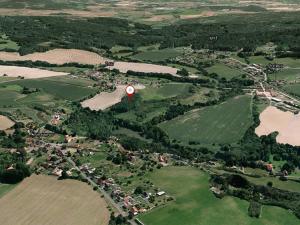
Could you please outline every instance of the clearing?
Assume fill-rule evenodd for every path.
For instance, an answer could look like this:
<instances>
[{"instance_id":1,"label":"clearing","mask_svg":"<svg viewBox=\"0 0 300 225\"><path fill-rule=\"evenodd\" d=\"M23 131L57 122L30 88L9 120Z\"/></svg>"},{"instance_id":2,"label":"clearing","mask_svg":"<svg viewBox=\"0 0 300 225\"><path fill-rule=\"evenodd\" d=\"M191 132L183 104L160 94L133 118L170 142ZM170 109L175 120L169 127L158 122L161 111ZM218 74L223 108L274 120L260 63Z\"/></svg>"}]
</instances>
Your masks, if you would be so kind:
<instances>
[{"instance_id":1,"label":"clearing","mask_svg":"<svg viewBox=\"0 0 300 225\"><path fill-rule=\"evenodd\" d=\"M23 77L26 79L34 79L47 77L62 76L66 75L69 73L51 71L35 68L24 67L16 66L8 66L0 65L0 76L17 77Z\"/></svg>"},{"instance_id":2,"label":"clearing","mask_svg":"<svg viewBox=\"0 0 300 225\"><path fill-rule=\"evenodd\" d=\"M275 225L281 225L285 224L294 225L299 224L299 220L290 212L281 208L272 206L263 206L260 219L248 217L248 211L249 202L240 199L227 196L222 199L216 198L209 189L209 175L196 168L188 167L165 167L149 175L149 179L162 190L176 199L168 203L164 206L156 208L145 214L139 216L139 219L146 225L164 225L168 224L193 225Z\"/></svg>"},{"instance_id":3,"label":"clearing","mask_svg":"<svg viewBox=\"0 0 300 225\"><path fill-rule=\"evenodd\" d=\"M107 225L109 220L109 212L106 203L103 198L101 198L98 192L92 190L92 188L85 183L74 180L68 180L58 181L56 177L37 175L32 175L31 177L27 178L11 191L0 199L0 224L5 225L42 225L55 225L59 224L70 225L80 225L84 224L95 225Z\"/></svg>"},{"instance_id":4,"label":"clearing","mask_svg":"<svg viewBox=\"0 0 300 225\"><path fill-rule=\"evenodd\" d=\"M252 122L251 103L251 96L246 95L233 98L225 102L218 105L206 107L190 111L174 119L163 123L159 125L162 129L166 131L171 138L186 143L193 141L199 142L203 144L226 143L234 143L240 140Z\"/></svg>"},{"instance_id":5,"label":"clearing","mask_svg":"<svg viewBox=\"0 0 300 225\"><path fill-rule=\"evenodd\" d=\"M0 115L0 130L5 130L11 128L15 123L7 117L2 115Z\"/></svg>"},{"instance_id":6,"label":"clearing","mask_svg":"<svg viewBox=\"0 0 300 225\"><path fill-rule=\"evenodd\" d=\"M105 62L105 58L93 52L83 50L73 49L55 49L44 52L38 52L22 56L20 56L20 54L16 52L0 52L0 60L7 61L27 61L25 60L34 61L42 61L47 62L51 64L55 64L60 65L67 63L89 64L91 65L104 64Z\"/></svg>"},{"instance_id":7,"label":"clearing","mask_svg":"<svg viewBox=\"0 0 300 225\"><path fill-rule=\"evenodd\" d=\"M300 141L299 137L300 129L300 114L295 115L291 112L286 111L286 112L282 111L274 106L268 106L260 115L260 124L255 131L258 136L267 135L276 131L279 133L275 140L279 143L288 144L296 146L300 146Z\"/></svg>"}]
</instances>

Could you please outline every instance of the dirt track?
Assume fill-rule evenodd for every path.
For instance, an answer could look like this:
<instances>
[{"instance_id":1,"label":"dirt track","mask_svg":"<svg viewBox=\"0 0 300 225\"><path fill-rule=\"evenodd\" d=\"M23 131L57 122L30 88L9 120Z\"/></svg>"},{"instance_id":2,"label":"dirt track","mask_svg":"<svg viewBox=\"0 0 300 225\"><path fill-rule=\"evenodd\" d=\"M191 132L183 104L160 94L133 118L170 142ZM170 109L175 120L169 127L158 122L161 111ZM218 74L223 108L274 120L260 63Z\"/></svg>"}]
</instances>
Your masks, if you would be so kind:
<instances>
[{"instance_id":1,"label":"dirt track","mask_svg":"<svg viewBox=\"0 0 300 225\"><path fill-rule=\"evenodd\" d=\"M106 207L106 203L102 197L89 186L83 182L72 180L57 181L56 177L39 175L32 175L31 177L26 179L15 188L0 199L0 224L3 225L83 225L107 225L109 220L109 212Z\"/></svg>"}]
</instances>

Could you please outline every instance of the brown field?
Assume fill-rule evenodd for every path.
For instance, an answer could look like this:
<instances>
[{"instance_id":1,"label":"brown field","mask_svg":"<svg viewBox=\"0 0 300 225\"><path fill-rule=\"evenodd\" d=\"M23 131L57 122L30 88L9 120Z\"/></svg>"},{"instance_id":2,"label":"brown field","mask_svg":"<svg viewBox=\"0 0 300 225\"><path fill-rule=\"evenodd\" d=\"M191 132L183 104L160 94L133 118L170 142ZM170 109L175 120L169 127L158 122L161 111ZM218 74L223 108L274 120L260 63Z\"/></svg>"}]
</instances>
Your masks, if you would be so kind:
<instances>
[{"instance_id":1,"label":"brown field","mask_svg":"<svg viewBox=\"0 0 300 225\"><path fill-rule=\"evenodd\" d=\"M276 139L278 143L288 144L296 146L300 146L300 140L299 136L300 130L300 114L295 115L290 112L285 112L273 106L268 106L260 115L260 125L256 128L255 132L258 136L267 135L271 133L276 131L279 133Z\"/></svg>"},{"instance_id":2,"label":"brown field","mask_svg":"<svg viewBox=\"0 0 300 225\"><path fill-rule=\"evenodd\" d=\"M107 225L109 220L109 212L106 203L97 192L93 191L91 187L84 183L74 180L68 180L58 181L54 176L32 175L31 177L27 178L11 191L5 195L0 200L0 224L3 225Z\"/></svg>"},{"instance_id":3,"label":"brown field","mask_svg":"<svg viewBox=\"0 0 300 225\"><path fill-rule=\"evenodd\" d=\"M6 66L0 65L0 76L4 76L5 75L9 77L18 77L20 76L25 78L26 79L35 79L47 77L60 76L66 75L69 73L50 71L42 69L34 68L23 67L15 66Z\"/></svg>"},{"instance_id":4,"label":"brown field","mask_svg":"<svg viewBox=\"0 0 300 225\"><path fill-rule=\"evenodd\" d=\"M13 52L0 52L0 60L7 61L23 61L27 60L32 61L44 61L53 64L61 65L67 63L73 63L71 62L82 64L92 64L90 65L104 64L105 60L104 58L97 54L96 53L83 50L73 49L55 49L45 52L39 52L22 56L19 55L19 53Z\"/></svg>"},{"instance_id":5,"label":"brown field","mask_svg":"<svg viewBox=\"0 0 300 225\"><path fill-rule=\"evenodd\" d=\"M176 74L178 69L173 67L157 65L153 64L141 63L121 62L115 62L114 66L110 66L107 68L112 69L118 69L120 72L125 73L130 70L133 71L137 72L152 73L168 73L172 75L177 76Z\"/></svg>"},{"instance_id":6,"label":"brown field","mask_svg":"<svg viewBox=\"0 0 300 225\"><path fill-rule=\"evenodd\" d=\"M0 115L0 130L5 130L11 128L15 123L7 117L2 115Z\"/></svg>"},{"instance_id":7,"label":"brown field","mask_svg":"<svg viewBox=\"0 0 300 225\"><path fill-rule=\"evenodd\" d=\"M123 96L125 96L126 92L125 91L126 85L118 85L115 91L109 93L107 92L103 92L99 94L98 94L92 98L86 100L81 103L82 107L86 108L87 107L91 109L91 110L95 110L97 111L106 109L120 102ZM145 88L143 85L138 85L134 88L137 89L137 90Z\"/></svg>"}]
</instances>

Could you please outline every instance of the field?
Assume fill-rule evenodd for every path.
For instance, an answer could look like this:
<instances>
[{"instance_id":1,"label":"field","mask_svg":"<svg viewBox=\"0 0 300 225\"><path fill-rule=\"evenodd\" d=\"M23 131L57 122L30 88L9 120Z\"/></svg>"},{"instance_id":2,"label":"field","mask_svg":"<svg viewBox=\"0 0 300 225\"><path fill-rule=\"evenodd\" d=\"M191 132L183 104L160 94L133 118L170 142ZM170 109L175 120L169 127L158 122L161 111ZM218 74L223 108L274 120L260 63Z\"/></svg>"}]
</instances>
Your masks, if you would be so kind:
<instances>
[{"instance_id":1,"label":"field","mask_svg":"<svg viewBox=\"0 0 300 225\"><path fill-rule=\"evenodd\" d=\"M291 112L285 112L272 106L268 106L260 115L260 124L255 131L258 136L267 135L276 131L279 133L276 139L278 143L288 144L296 146L300 145L299 133L300 123L300 114L295 115Z\"/></svg>"},{"instance_id":2,"label":"field","mask_svg":"<svg viewBox=\"0 0 300 225\"><path fill-rule=\"evenodd\" d=\"M159 100L173 97L183 95L185 95L189 93L189 87L192 85L187 83L186 84L180 83L169 83L162 86L163 87L155 88L147 88L139 92L144 100L146 101L151 100Z\"/></svg>"},{"instance_id":3,"label":"field","mask_svg":"<svg viewBox=\"0 0 300 225\"><path fill-rule=\"evenodd\" d=\"M164 66L152 64L140 63L122 62L115 62L114 66L111 66L108 68L113 69L118 69L120 72L125 73L130 70L133 71L137 72L150 73L168 73L176 76L177 70L178 69L167 66Z\"/></svg>"},{"instance_id":4,"label":"field","mask_svg":"<svg viewBox=\"0 0 300 225\"><path fill-rule=\"evenodd\" d=\"M188 112L184 115L163 123L159 126L169 134L170 138L182 141L183 142L196 141L203 144L224 143L234 143L240 140L245 132L252 123L251 106L250 108L251 96L241 96L228 100L228 101L218 105L195 110Z\"/></svg>"},{"instance_id":5,"label":"field","mask_svg":"<svg viewBox=\"0 0 300 225\"><path fill-rule=\"evenodd\" d=\"M207 72L211 73L215 73L219 75L219 76L228 79L226 80L230 80L232 78L237 77L241 75L241 72L239 70L231 68L223 64L218 63L208 68L206 68Z\"/></svg>"},{"instance_id":6,"label":"field","mask_svg":"<svg viewBox=\"0 0 300 225\"><path fill-rule=\"evenodd\" d=\"M0 76L17 77L23 77L26 79L36 79L40 78L49 77L60 76L67 75L67 73L61 72L57 72L40 69L36 68L32 68L16 66L6 66L0 65Z\"/></svg>"},{"instance_id":7,"label":"field","mask_svg":"<svg viewBox=\"0 0 300 225\"><path fill-rule=\"evenodd\" d=\"M148 51L139 53L130 57L130 58L141 61L148 61L157 62L164 61L168 59L174 58L182 54L181 49L164 49L162 50Z\"/></svg>"},{"instance_id":8,"label":"field","mask_svg":"<svg viewBox=\"0 0 300 225\"><path fill-rule=\"evenodd\" d=\"M286 210L277 207L269 206L263 206L261 218L258 219L249 217L247 211L249 203L243 200L237 198L227 197L220 199L216 198L209 190L209 176L205 173L192 167L166 167L151 174L149 178L154 184L176 199L165 206L157 208L138 217L146 225L163 225L167 224L194 225L265 225L281 225L285 224L294 225L298 224L299 220L292 214Z\"/></svg>"},{"instance_id":9,"label":"field","mask_svg":"<svg viewBox=\"0 0 300 225\"><path fill-rule=\"evenodd\" d=\"M92 52L82 50L72 49L54 49L49 51L40 53L39 52L26 55L22 56L21 57L19 53L13 52L0 52L0 60L7 61L27 61L25 60L34 61L44 61L53 64L61 65L67 63L73 63L71 62L82 64L92 64L90 65L104 64L105 60L104 58L97 54Z\"/></svg>"},{"instance_id":10,"label":"field","mask_svg":"<svg viewBox=\"0 0 300 225\"><path fill-rule=\"evenodd\" d=\"M4 84L7 85L17 85L23 87L32 88L36 88L40 89L46 93L51 95L57 98L67 100L78 100L84 97L95 93L97 91L89 86L94 83L83 79L73 79L68 77L64 77L60 78L54 77L56 78L50 78L30 80L22 80L14 81ZM21 95L17 92L14 92L13 95ZM32 94L29 96L34 97L34 95ZM42 94L37 94L40 95ZM40 96L35 96L38 97Z\"/></svg>"},{"instance_id":11,"label":"field","mask_svg":"<svg viewBox=\"0 0 300 225\"><path fill-rule=\"evenodd\" d=\"M16 225L38 225L42 224L47 225L61 224L70 225L80 225L84 224L95 225L104 225L108 224L109 216L105 201L100 197L99 193L93 191L91 187L84 183L73 180L58 181L56 177L32 175L32 176L26 179L15 188L0 199L0 224L5 225L13 224Z\"/></svg>"},{"instance_id":12,"label":"field","mask_svg":"<svg viewBox=\"0 0 300 225\"><path fill-rule=\"evenodd\" d=\"M283 87L285 91L286 91L291 94L293 94L299 96L300 96L300 83L295 83L297 84L290 84L286 85Z\"/></svg>"},{"instance_id":13,"label":"field","mask_svg":"<svg viewBox=\"0 0 300 225\"><path fill-rule=\"evenodd\" d=\"M8 118L8 117L0 115L0 130L5 130L13 126L14 124L15 123Z\"/></svg>"},{"instance_id":14,"label":"field","mask_svg":"<svg viewBox=\"0 0 300 225\"><path fill-rule=\"evenodd\" d=\"M19 48L18 44L16 42L12 41L4 34L3 34L0 39L0 50L5 50L7 49L17 51Z\"/></svg>"}]
</instances>

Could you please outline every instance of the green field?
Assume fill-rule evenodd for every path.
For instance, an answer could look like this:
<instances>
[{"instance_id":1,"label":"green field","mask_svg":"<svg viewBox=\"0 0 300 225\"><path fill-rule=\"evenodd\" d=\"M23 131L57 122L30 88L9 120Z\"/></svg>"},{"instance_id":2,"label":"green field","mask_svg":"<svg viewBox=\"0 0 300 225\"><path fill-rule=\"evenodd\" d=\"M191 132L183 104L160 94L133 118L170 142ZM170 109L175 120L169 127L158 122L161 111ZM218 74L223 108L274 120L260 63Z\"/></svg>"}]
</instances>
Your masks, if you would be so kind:
<instances>
[{"instance_id":1,"label":"green field","mask_svg":"<svg viewBox=\"0 0 300 225\"><path fill-rule=\"evenodd\" d=\"M9 82L10 83L5 83L5 85L18 85L22 87L32 88L36 88L41 89L48 94L52 95L57 98L67 100L78 100L84 97L95 93L96 91L95 89L91 88L88 87L88 84L92 84L92 82L84 80L79 79L63 78L55 77L57 78L50 78L21 80Z\"/></svg>"},{"instance_id":2,"label":"green field","mask_svg":"<svg viewBox=\"0 0 300 225\"><path fill-rule=\"evenodd\" d=\"M1 35L0 40L0 50L6 50L8 49L17 51L19 49L19 45L16 42L12 41L4 34L5 35Z\"/></svg>"},{"instance_id":3,"label":"green field","mask_svg":"<svg viewBox=\"0 0 300 225\"><path fill-rule=\"evenodd\" d=\"M174 97L187 94L189 93L189 88L191 85L192 84L184 83L168 83L158 88L152 87L144 89L139 92L144 100L146 101L151 100L160 100Z\"/></svg>"},{"instance_id":4,"label":"green field","mask_svg":"<svg viewBox=\"0 0 300 225\"><path fill-rule=\"evenodd\" d=\"M286 68L288 69L284 69L276 73L270 74L269 77L273 80L277 80L294 81L300 81L300 68L296 69L297 68Z\"/></svg>"},{"instance_id":5,"label":"green field","mask_svg":"<svg viewBox=\"0 0 300 225\"><path fill-rule=\"evenodd\" d=\"M206 69L208 73L215 73L219 75L220 77L225 78L228 80L230 80L232 78L237 77L242 75L242 72L236 69L231 68L223 64L219 63L216 64Z\"/></svg>"},{"instance_id":6,"label":"green field","mask_svg":"<svg viewBox=\"0 0 300 225\"><path fill-rule=\"evenodd\" d=\"M288 225L294 225L299 224L299 219L288 211L281 208L270 206L263 206L261 218L258 219L249 217L247 212L249 203L246 201L231 197L225 197L221 199L216 198L209 190L209 175L197 169L189 167L166 167L151 173L149 179L162 190L166 191L170 195L175 197L175 201L169 203L165 206L154 209L148 213L139 216L139 219L146 225L165 225L169 224L188 225Z\"/></svg>"},{"instance_id":7,"label":"green field","mask_svg":"<svg viewBox=\"0 0 300 225\"><path fill-rule=\"evenodd\" d=\"M160 124L160 127L167 132L170 138L182 141L182 142L187 143L190 141L196 141L202 144L225 143L234 143L239 141L252 123L251 106L250 107L251 100L251 96L239 96L221 104L191 111L182 116L180 116L172 120Z\"/></svg>"},{"instance_id":8,"label":"green field","mask_svg":"<svg viewBox=\"0 0 300 225\"><path fill-rule=\"evenodd\" d=\"M168 59L174 58L182 54L181 49L161 49L163 50L148 51L139 53L130 57L130 58L141 61L148 61L157 62L164 61Z\"/></svg>"},{"instance_id":9,"label":"green field","mask_svg":"<svg viewBox=\"0 0 300 225\"><path fill-rule=\"evenodd\" d=\"M293 94L299 96L300 96L300 83L295 83L297 84L292 84L286 85L283 87L285 91L286 91L291 94Z\"/></svg>"}]
</instances>

